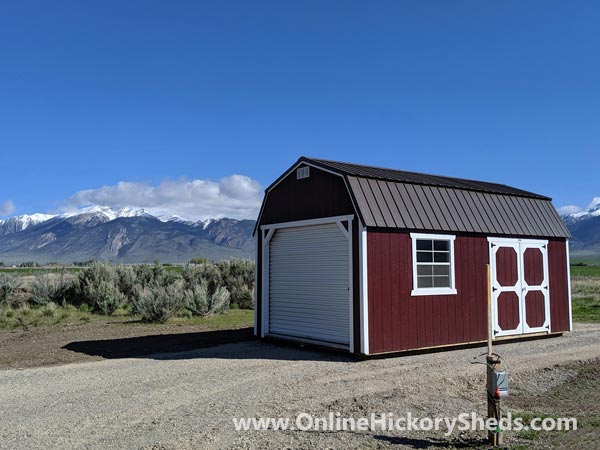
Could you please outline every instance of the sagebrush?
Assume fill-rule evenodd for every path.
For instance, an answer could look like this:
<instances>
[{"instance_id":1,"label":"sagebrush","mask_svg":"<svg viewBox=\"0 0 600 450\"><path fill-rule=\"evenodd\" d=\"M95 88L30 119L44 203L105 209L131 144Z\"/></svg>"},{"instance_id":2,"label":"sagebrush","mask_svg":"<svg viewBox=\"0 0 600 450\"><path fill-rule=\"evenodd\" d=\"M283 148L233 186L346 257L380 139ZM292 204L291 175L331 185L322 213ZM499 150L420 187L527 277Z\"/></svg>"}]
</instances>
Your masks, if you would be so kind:
<instances>
[{"instance_id":1,"label":"sagebrush","mask_svg":"<svg viewBox=\"0 0 600 450\"><path fill-rule=\"evenodd\" d=\"M204 316L223 313L231 307L247 309L253 309L254 265L253 261L233 260L214 263L197 259L198 264L191 264L180 269L157 264L128 266L94 262L76 275L65 272L37 275L31 284L20 289L19 296L26 295L29 303L35 306L42 306L52 303L87 308L96 313L110 315L119 310L119 314L140 315L144 321L164 322L178 313L199 316ZM0 276L0 304L8 304L20 286L20 279L7 273Z\"/></svg>"},{"instance_id":2,"label":"sagebrush","mask_svg":"<svg viewBox=\"0 0 600 450\"><path fill-rule=\"evenodd\" d=\"M20 278L12 274L6 273L2 273L0 276L0 305L10 305L12 302L13 296L15 292L22 284Z\"/></svg>"},{"instance_id":3,"label":"sagebrush","mask_svg":"<svg viewBox=\"0 0 600 450\"><path fill-rule=\"evenodd\" d=\"M137 287L133 299L133 303L135 310L141 317L143 321L164 323L178 312L184 306L183 283L180 279L165 286L154 284L143 287Z\"/></svg>"}]
</instances>

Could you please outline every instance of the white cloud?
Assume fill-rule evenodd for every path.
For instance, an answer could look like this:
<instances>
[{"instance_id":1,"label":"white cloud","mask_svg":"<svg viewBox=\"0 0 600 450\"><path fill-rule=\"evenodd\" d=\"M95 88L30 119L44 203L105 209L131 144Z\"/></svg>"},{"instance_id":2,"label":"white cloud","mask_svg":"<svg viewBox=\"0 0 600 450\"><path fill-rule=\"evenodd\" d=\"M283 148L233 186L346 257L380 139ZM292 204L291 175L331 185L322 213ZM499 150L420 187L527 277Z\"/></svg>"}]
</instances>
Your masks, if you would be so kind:
<instances>
[{"instance_id":1,"label":"white cloud","mask_svg":"<svg viewBox=\"0 0 600 450\"><path fill-rule=\"evenodd\" d=\"M14 204L11 200L7 200L2 203L0 203L0 216L3 216L8 215L14 212L15 208Z\"/></svg>"},{"instance_id":2,"label":"white cloud","mask_svg":"<svg viewBox=\"0 0 600 450\"><path fill-rule=\"evenodd\" d=\"M568 205L558 208L558 211L560 215L565 215L574 214L582 211L582 208L578 206L574 205Z\"/></svg>"},{"instance_id":3,"label":"white cloud","mask_svg":"<svg viewBox=\"0 0 600 450\"><path fill-rule=\"evenodd\" d=\"M168 215L173 214L193 220L227 217L241 219L245 218L256 219L263 195L262 187L257 181L242 175L230 175L217 182L209 180L187 180L165 181L155 186L139 182L123 182L98 188L79 191L64 202L61 208L63 212L70 211L89 206L107 206L115 209L125 207L142 208L154 215Z\"/></svg>"}]
</instances>

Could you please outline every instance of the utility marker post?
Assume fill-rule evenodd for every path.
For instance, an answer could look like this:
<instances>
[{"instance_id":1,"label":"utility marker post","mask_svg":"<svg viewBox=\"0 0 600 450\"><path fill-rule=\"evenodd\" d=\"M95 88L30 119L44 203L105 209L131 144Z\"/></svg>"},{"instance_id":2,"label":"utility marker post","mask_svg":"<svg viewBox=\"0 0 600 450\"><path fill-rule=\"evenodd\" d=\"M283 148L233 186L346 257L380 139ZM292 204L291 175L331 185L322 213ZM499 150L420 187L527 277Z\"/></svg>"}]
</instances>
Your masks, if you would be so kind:
<instances>
[{"instance_id":1,"label":"utility marker post","mask_svg":"<svg viewBox=\"0 0 600 450\"><path fill-rule=\"evenodd\" d=\"M498 389L499 373L502 373L503 379L506 379L506 375L502 370L500 359L498 355L493 354L492 349L492 285L490 265L488 263L487 268L487 283L488 287L487 308L487 316L488 336L486 362L487 381L486 386L487 395L488 417L496 420L498 424L502 416L500 391ZM495 446L503 445L503 434L499 425L495 431L488 431L488 437L489 443Z\"/></svg>"}]
</instances>

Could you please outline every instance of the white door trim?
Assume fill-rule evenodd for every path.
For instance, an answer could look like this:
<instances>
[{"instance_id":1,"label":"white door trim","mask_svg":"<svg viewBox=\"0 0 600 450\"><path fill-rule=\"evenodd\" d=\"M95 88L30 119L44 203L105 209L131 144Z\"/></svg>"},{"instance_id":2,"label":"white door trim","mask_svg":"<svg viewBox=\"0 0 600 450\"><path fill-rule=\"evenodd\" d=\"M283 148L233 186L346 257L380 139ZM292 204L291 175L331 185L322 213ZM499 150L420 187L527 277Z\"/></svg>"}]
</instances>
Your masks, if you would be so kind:
<instances>
[{"instance_id":1,"label":"white door trim","mask_svg":"<svg viewBox=\"0 0 600 450\"><path fill-rule=\"evenodd\" d=\"M359 224L359 266L360 288L360 307L361 341L362 353L369 356L369 327L368 323L369 319L368 302L368 262L367 258L368 254L367 249L367 229L361 224Z\"/></svg>"},{"instance_id":2,"label":"white door trim","mask_svg":"<svg viewBox=\"0 0 600 450\"><path fill-rule=\"evenodd\" d=\"M521 299L521 280L522 276L521 265L521 260L519 251L519 240L503 238L497 241L488 237L489 247L489 253L492 284L491 288L492 306L492 337L494 338L509 335L521 334L523 321L523 303ZM501 286L498 282L496 268L496 254L499 248L508 247L513 248L516 254L517 278L514 286ZM498 310L498 299L502 292L514 292L518 298L519 312L519 322L514 330L502 330L499 325L498 320L499 315Z\"/></svg>"},{"instance_id":3,"label":"white door trim","mask_svg":"<svg viewBox=\"0 0 600 450\"><path fill-rule=\"evenodd\" d=\"M549 282L548 259L548 250L547 241L538 241L522 240L520 244L520 257L522 261L521 268L522 272L521 274L522 290L523 318L522 322L523 326L523 333L546 332L550 332L550 295ZM540 286L533 287L528 285L525 276L524 258L525 252L529 248L538 249L542 254L544 277ZM539 327L530 327L527 322L526 305L526 297L527 293L533 291L540 291L544 297L545 315L545 322Z\"/></svg>"},{"instance_id":4,"label":"white door trim","mask_svg":"<svg viewBox=\"0 0 600 450\"><path fill-rule=\"evenodd\" d=\"M500 238L488 237L489 247L489 255L492 283L491 289L492 303L492 338L510 335L515 335L539 332L550 332L550 300L548 254L548 240L542 240L507 238ZM517 274L518 278L514 286L500 286L497 280L496 263L496 252L503 247L510 247L515 250L517 257ZM514 330L502 330L498 323L498 297L503 292L515 292L519 302L519 323ZM537 248L541 251L543 259L544 280L539 288L528 286L524 274L524 252L529 248ZM545 321L542 326L533 328L528 326L526 318L526 305L525 300L527 292L536 290L543 293L545 301Z\"/></svg>"},{"instance_id":5,"label":"white door trim","mask_svg":"<svg viewBox=\"0 0 600 450\"><path fill-rule=\"evenodd\" d=\"M262 247L263 252L262 267L262 290L261 297L262 315L261 338L269 334L269 300L270 296L269 287L269 272L270 268L269 261L269 244L274 234L277 229L336 223L348 241L349 257L348 270L349 294L348 292L349 312L349 345L341 348L346 348L352 352L355 351L354 344L354 326L353 322L354 318L353 295L353 265L352 226L354 215L346 215L344 216L338 216L288 222L264 225L260 227L263 236ZM348 222L348 229L346 229L342 222ZM294 338L286 336L286 340ZM336 347L341 347L337 345L330 345Z\"/></svg>"}]
</instances>

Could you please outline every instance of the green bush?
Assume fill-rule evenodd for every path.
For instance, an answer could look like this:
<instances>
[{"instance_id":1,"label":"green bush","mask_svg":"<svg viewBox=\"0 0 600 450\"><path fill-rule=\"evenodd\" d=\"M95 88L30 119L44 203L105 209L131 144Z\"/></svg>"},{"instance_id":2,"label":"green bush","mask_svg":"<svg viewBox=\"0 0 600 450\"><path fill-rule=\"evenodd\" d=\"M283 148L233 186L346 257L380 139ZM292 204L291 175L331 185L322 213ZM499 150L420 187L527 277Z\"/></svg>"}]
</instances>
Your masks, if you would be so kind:
<instances>
[{"instance_id":1,"label":"green bush","mask_svg":"<svg viewBox=\"0 0 600 450\"><path fill-rule=\"evenodd\" d=\"M224 286L219 286L213 291L209 291L209 285L205 280L201 280L200 282L189 287L184 293L185 307L194 315L203 317L209 315L222 313L229 309L229 302L230 294Z\"/></svg>"},{"instance_id":2,"label":"green bush","mask_svg":"<svg viewBox=\"0 0 600 450\"><path fill-rule=\"evenodd\" d=\"M241 309L253 309L254 305L253 298L253 292L248 290L238 290L232 292L231 297L231 304L236 306Z\"/></svg>"},{"instance_id":3,"label":"green bush","mask_svg":"<svg viewBox=\"0 0 600 450\"><path fill-rule=\"evenodd\" d=\"M166 286L181 278L179 274L175 272L166 270L164 266L159 264L150 265L146 264L134 266L134 271L136 279L136 283L144 287L154 284L162 285Z\"/></svg>"},{"instance_id":4,"label":"green bush","mask_svg":"<svg viewBox=\"0 0 600 450\"><path fill-rule=\"evenodd\" d=\"M217 265L210 263L206 263L196 266L186 266L182 273L186 289L189 289L198 284L202 283L206 284L206 288L210 293L215 292L217 288L223 284L223 280L221 272Z\"/></svg>"},{"instance_id":5,"label":"green bush","mask_svg":"<svg viewBox=\"0 0 600 450\"><path fill-rule=\"evenodd\" d=\"M217 264L222 275L223 285L228 289L231 294L231 303L238 305L239 308L246 309L253 309L253 296L254 280L255 262L248 260L243 260L231 259L233 260L222 261Z\"/></svg>"},{"instance_id":6,"label":"green bush","mask_svg":"<svg viewBox=\"0 0 600 450\"><path fill-rule=\"evenodd\" d=\"M156 283L144 287L138 286L132 301L136 313L140 315L143 321L164 323L176 314L182 307L184 303L183 296L183 284L181 280L177 280L172 283L165 286Z\"/></svg>"},{"instance_id":7,"label":"green bush","mask_svg":"<svg viewBox=\"0 0 600 450\"><path fill-rule=\"evenodd\" d=\"M241 289L252 290L254 285L254 280L255 262L248 260L232 259L219 262L217 265L222 275L224 285L229 289Z\"/></svg>"},{"instance_id":8,"label":"green bush","mask_svg":"<svg viewBox=\"0 0 600 450\"><path fill-rule=\"evenodd\" d=\"M111 314L127 301L127 296L123 294L119 288L119 275L116 269L107 264L94 263L79 274L79 286L80 296L79 301L86 304L91 305L94 310L102 314Z\"/></svg>"},{"instance_id":9,"label":"green bush","mask_svg":"<svg viewBox=\"0 0 600 450\"><path fill-rule=\"evenodd\" d=\"M74 286L72 278L62 270L60 274L37 274L29 290L30 295L29 300L32 304L45 305L50 302L57 303L65 303L72 295Z\"/></svg>"},{"instance_id":10,"label":"green bush","mask_svg":"<svg viewBox=\"0 0 600 450\"><path fill-rule=\"evenodd\" d=\"M41 265L38 263L33 261L30 261L26 262L22 262L19 266L19 267L24 268L29 268L38 267Z\"/></svg>"},{"instance_id":11,"label":"green bush","mask_svg":"<svg viewBox=\"0 0 600 450\"><path fill-rule=\"evenodd\" d=\"M204 264L209 263L208 259L200 257L196 257L198 258L193 258L189 260L189 263L192 264Z\"/></svg>"},{"instance_id":12,"label":"green bush","mask_svg":"<svg viewBox=\"0 0 600 450\"><path fill-rule=\"evenodd\" d=\"M133 297L135 291L135 287L138 282L138 280L134 269L130 266L119 265L115 267L117 282L119 290L129 299Z\"/></svg>"},{"instance_id":13,"label":"green bush","mask_svg":"<svg viewBox=\"0 0 600 450\"><path fill-rule=\"evenodd\" d=\"M85 296L87 300L92 302L93 307L96 312L106 315L111 315L122 305L127 301L127 297L120 291L116 284L101 279L98 283L86 285L85 290Z\"/></svg>"},{"instance_id":14,"label":"green bush","mask_svg":"<svg viewBox=\"0 0 600 450\"><path fill-rule=\"evenodd\" d=\"M21 279L15 275L7 273L2 273L4 274L0 274L0 305L6 305L11 304L15 290L21 286Z\"/></svg>"}]
</instances>

